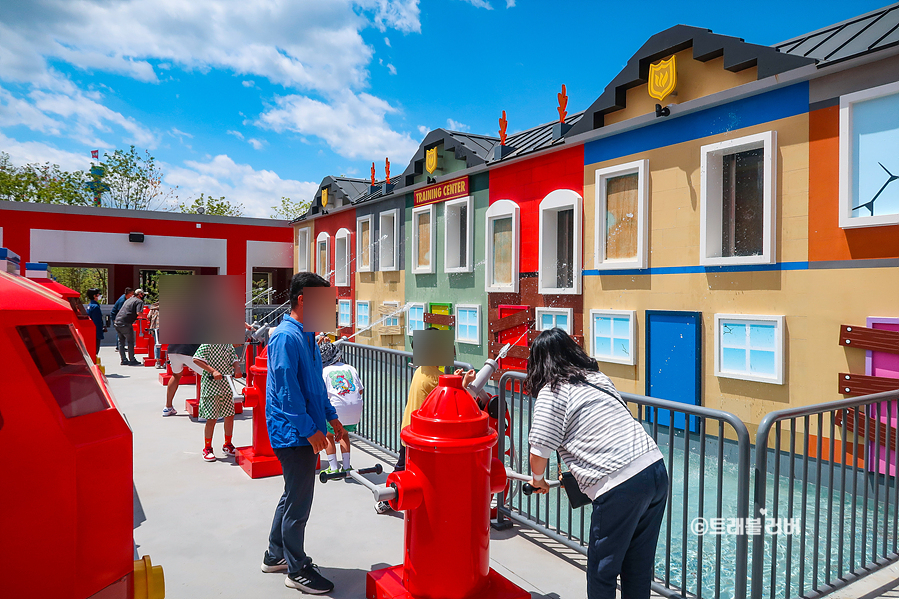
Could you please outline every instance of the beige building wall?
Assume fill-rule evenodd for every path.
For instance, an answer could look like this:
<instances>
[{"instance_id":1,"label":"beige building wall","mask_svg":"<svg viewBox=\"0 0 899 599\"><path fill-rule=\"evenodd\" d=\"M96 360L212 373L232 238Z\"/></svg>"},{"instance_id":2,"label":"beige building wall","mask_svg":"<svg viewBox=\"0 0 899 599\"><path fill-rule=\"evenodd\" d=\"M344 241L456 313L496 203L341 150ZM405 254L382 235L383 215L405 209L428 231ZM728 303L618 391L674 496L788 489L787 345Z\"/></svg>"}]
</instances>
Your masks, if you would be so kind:
<instances>
[{"instance_id":1,"label":"beige building wall","mask_svg":"<svg viewBox=\"0 0 899 599\"><path fill-rule=\"evenodd\" d=\"M355 272L355 280L356 301L370 301L371 323L382 319L381 308L384 302L397 302L399 308L404 305L405 271ZM399 327L391 329L382 324L376 325L371 329L356 336L354 341L363 344L400 350L404 350L404 329L406 322L403 314L398 314Z\"/></svg>"}]
</instances>

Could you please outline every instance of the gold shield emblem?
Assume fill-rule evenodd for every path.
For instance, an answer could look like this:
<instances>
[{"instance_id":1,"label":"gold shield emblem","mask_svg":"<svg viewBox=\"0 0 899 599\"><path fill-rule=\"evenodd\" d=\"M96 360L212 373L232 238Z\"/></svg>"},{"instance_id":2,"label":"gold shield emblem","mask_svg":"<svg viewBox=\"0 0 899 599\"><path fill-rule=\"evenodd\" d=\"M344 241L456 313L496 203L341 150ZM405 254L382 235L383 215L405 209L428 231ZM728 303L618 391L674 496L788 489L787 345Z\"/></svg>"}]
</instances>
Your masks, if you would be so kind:
<instances>
[{"instance_id":1,"label":"gold shield emblem","mask_svg":"<svg viewBox=\"0 0 899 599\"><path fill-rule=\"evenodd\" d=\"M437 153L437 146L431 149L426 151L426 169L429 174L433 174L437 167L438 156Z\"/></svg>"},{"instance_id":2,"label":"gold shield emblem","mask_svg":"<svg viewBox=\"0 0 899 599\"><path fill-rule=\"evenodd\" d=\"M671 56L668 60L663 60L655 64L650 64L648 87L648 92L651 97L657 100L661 101L674 91L677 83L676 74L675 56Z\"/></svg>"},{"instance_id":3,"label":"gold shield emblem","mask_svg":"<svg viewBox=\"0 0 899 599\"><path fill-rule=\"evenodd\" d=\"M327 206L328 200L328 188L324 188L322 189L321 198L321 204L323 208Z\"/></svg>"}]
</instances>

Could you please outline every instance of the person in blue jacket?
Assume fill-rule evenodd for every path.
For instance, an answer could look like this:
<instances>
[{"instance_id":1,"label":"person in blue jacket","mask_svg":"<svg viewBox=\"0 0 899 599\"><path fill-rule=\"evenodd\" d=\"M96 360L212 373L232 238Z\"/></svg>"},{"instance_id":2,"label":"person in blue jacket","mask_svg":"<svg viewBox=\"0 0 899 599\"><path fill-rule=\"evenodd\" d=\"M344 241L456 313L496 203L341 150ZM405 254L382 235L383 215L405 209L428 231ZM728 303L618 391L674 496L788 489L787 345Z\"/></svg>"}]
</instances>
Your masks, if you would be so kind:
<instances>
[{"instance_id":1,"label":"person in blue jacket","mask_svg":"<svg viewBox=\"0 0 899 599\"><path fill-rule=\"evenodd\" d=\"M95 288L87 289L87 295L89 300L89 304L87 308L87 313L93 322L96 328L96 347L97 357L99 354L100 344L104 336L106 329L103 325L103 318L99 302L102 298L99 289Z\"/></svg>"},{"instance_id":2,"label":"person in blue jacket","mask_svg":"<svg viewBox=\"0 0 899 599\"><path fill-rule=\"evenodd\" d=\"M326 425L330 423L338 440L346 438L347 434L330 402L324 382L321 358L314 332L305 332L303 326L303 291L305 287L330 287L329 283L317 274L303 272L293 275L290 287L290 312L274 330L268 342L268 376L266 394L266 418L271 445L282 467L284 478L284 490L275 512L267 550L261 567L263 572L287 572L284 585L312 594L328 593L334 588L333 583L322 576L304 549L305 529L312 505L317 454L326 447Z\"/></svg>"}]
</instances>

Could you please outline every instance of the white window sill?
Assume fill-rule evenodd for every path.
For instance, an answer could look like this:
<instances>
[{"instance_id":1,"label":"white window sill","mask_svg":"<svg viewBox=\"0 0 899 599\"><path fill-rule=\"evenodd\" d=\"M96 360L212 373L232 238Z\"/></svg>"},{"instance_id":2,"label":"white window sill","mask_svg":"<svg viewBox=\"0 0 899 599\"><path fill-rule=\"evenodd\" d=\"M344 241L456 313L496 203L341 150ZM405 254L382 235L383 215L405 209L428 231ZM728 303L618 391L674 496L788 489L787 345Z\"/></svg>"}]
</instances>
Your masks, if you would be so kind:
<instances>
[{"instance_id":1,"label":"white window sill","mask_svg":"<svg viewBox=\"0 0 899 599\"><path fill-rule=\"evenodd\" d=\"M638 261L606 261L594 266L594 269L600 271L609 271L631 269L645 269L646 265Z\"/></svg>"},{"instance_id":2,"label":"white window sill","mask_svg":"<svg viewBox=\"0 0 899 599\"><path fill-rule=\"evenodd\" d=\"M716 371L715 376L719 378L724 378L754 382L765 383L777 385L782 385L784 381L779 381L774 378L764 377L746 374L720 372Z\"/></svg>"},{"instance_id":3,"label":"white window sill","mask_svg":"<svg viewBox=\"0 0 899 599\"><path fill-rule=\"evenodd\" d=\"M633 365L635 364L635 360L633 357L624 359L600 356L592 356L597 362L614 363L618 364Z\"/></svg>"},{"instance_id":4,"label":"white window sill","mask_svg":"<svg viewBox=\"0 0 899 599\"><path fill-rule=\"evenodd\" d=\"M700 266L732 266L749 265L772 264L774 263L773 257L762 254L763 255L730 257L708 257L700 259Z\"/></svg>"},{"instance_id":5,"label":"white window sill","mask_svg":"<svg viewBox=\"0 0 899 599\"><path fill-rule=\"evenodd\" d=\"M470 267L445 267L444 270L445 273L470 273L474 270Z\"/></svg>"},{"instance_id":6,"label":"white window sill","mask_svg":"<svg viewBox=\"0 0 899 599\"><path fill-rule=\"evenodd\" d=\"M542 295L581 295L581 290L577 288L542 288L538 291Z\"/></svg>"}]
</instances>

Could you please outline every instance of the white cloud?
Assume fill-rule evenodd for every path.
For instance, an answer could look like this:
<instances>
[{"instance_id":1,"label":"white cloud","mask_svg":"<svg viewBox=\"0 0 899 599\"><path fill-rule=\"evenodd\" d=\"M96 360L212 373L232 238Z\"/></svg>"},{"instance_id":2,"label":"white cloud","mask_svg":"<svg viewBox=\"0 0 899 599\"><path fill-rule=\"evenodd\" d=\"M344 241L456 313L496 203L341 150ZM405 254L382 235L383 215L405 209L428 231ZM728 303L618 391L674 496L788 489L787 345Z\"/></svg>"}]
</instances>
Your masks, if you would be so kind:
<instances>
[{"instance_id":1,"label":"white cloud","mask_svg":"<svg viewBox=\"0 0 899 599\"><path fill-rule=\"evenodd\" d=\"M511 8L516 6L516 0L506 0L506 9Z\"/></svg>"},{"instance_id":2,"label":"white cloud","mask_svg":"<svg viewBox=\"0 0 899 599\"><path fill-rule=\"evenodd\" d=\"M170 132L173 135L179 137L185 137L192 138L195 137L191 134L182 131L178 129L173 127Z\"/></svg>"},{"instance_id":3,"label":"white cloud","mask_svg":"<svg viewBox=\"0 0 899 599\"><path fill-rule=\"evenodd\" d=\"M397 71L396 67L392 64L388 63L387 65L388 71L389 71L391 75L396 75Z\"/></svg>"},{"instance_id":4,"label":"white cloud","mask_svg":"<svg viewBox=\"0 0 899 599\"><path fill-rule=\"evenodd\" d=\"M242 80L242 85L247 88L254 87L255 83L254 81L250 80L244 80L243 82Z\"/></svg>"},{"instance_id":5,"label":"white cloud","mask_svg":"<svg viewBox=\"0 0 899 599\"><path fill-rule=\"evenodd\" d=\"M247 140L248 143L253 146L253 148L257 150L261 150L265 144L265 142L254 138L251 138Z\"/></svg>"},{"instance_id":6,"label":"white cloud","mask_svg":"<svg viewBox=\"0 0 899 599\"><path fill-rule=\"evenodd\" d=\"M78 170L87 170L90 166L90 153L86 151L82 154L61 150L51 145L35 141L23 142L7 137L0 132L0 150L9 154L12 162L17 165L22 165L32 163L49 163L59 165L62 169L71 171Z\"/></svg>"},{"instance_id":7,"label":"white cloud","mask_svg":"<svg viewBox=\"0 0 899 599\"><path fill-rule=\"evenodd\" d=\"M166 184L178 187L177 193L181 201L196 197L201 193L217 197L223 196L229 201L243 203L246 216L267 217L271 212L271 207L280 204L280 197L289 197L295 201L306 201L312 198L319 185L315 182L304 182L288 179L283 179L272 170L256 170L250 165L237 163L227 155L218 155L205 162L193 161L186 161L183 167L175 167L167 166Z\"/></svg>"},{"instance_id":8,"label":"white cloud","mask_svg":"<svg viewBox=\"0 0 899 599\"><path fill-rule=\"evenodd\" d=\"M244 136L241 132L233 130L228 130L226 134L231 135L235 137L240 140L244 140Z\"/></svg>"},{"instance_id":9,"label":"white cloud","mask_svg":"<svg viewBox=\"0 0 899 599\"><path fill-rule=\"evenodd\" d=\"M451 131L465 132L470 131L470 126L456 121L450 118L451 119L447 119L447 126Z\"/></svg>"},{"instance_id":10,"label":"white cloud","mask_svg":"<svg viewBox=\"0 0 899 599\"><path fill-rule=\"evenodd\" d=\"M483 8L489 10L493 10L492 5L486 0L464 0L477 8Z\"/></svg>"},{"instance_id":11,"label":"white cloud","mask_svg":"<svg viewBox=\"0 0 899 599\"><path fill-rule=\"evenodd\" d=\"M384 41L386 45L386 46L391 47L391 43L388 37L384 37Z\"/></svg>"},{"instance_id":12,"label":"white cloud","mask_svg":"<svg viewBox=\"0 0 899 599\"><path fill-rule=\"evenodd\" d=\"M427 127L423 125L419 125L417 128L419 132L422 136L426 136L430 131L431 130Z\"/></svg>"},{"instance_id":13,"label":"white cloud","mask_svg":"<svg viewBox=\"0 0 899 599\"><path fill-rule=\"evenodd\" d=\"M346 94L327 103L298 95L293 95L276 98L276 107L260 115L257 124L278 132L291 131L304 135L314 135L324 140L336 153L348 158L369 158L385 156L395 156L406 157L412 154L418 146L408 133L401 133L393 130L386 121L386 114L397 111L386 102L370 94Z\"/></svg>"}]
</instances>

